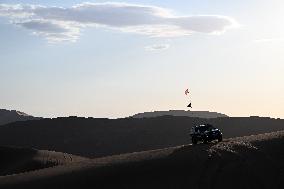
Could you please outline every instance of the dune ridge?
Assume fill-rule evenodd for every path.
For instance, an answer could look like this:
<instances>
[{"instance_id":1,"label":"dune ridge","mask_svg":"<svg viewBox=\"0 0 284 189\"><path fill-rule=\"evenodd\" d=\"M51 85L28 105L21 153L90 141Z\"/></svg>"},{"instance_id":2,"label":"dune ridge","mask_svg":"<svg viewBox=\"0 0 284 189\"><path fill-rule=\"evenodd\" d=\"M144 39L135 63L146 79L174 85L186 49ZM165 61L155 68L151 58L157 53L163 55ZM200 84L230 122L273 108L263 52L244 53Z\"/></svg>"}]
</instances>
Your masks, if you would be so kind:
<instances>
[{"instance_id":1,"label":"dune ridge","mask_svg":"<svg viewBox=\"0 0 284 189\"><path fill-rule=\"evenodd\" d=\"M0 176L15 174L32 171L35 170L39 170L45 168L52 167L60 165L64 165L75 162L83 161L88 159L82 157L59 152L43 150L38 150L30 148L25 148L10 146L0 146L0 168L1 166L0 172Z\"/></svg>"},{"instance_id":2,"label":"dune ridge","mask_svg":"<svg viewBox=\"0 0 284 189\"><path fill-rule=\"evenodd\" d=\"M224 142L217 143L194 145L185 145L156 150L117 155L72 163L35 171L15 175L0 177L0 188L64 188L92 188L96 187L101 188L222 188L282 188L284 176L284 154L283 150L284 144L284 131L280 131L271 133L226 139Z\"/></svg>"}]
</instances>

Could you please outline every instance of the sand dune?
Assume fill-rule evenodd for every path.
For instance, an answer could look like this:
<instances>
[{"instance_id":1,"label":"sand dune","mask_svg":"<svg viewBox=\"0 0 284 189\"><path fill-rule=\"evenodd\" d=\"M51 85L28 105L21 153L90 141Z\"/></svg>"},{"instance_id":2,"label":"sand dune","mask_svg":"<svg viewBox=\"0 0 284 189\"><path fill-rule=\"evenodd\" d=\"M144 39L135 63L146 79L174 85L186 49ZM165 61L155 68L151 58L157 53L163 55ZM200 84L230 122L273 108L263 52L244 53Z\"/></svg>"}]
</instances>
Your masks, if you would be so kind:
<instances>
[{"instance_id":1,"label":"sand dune","mask_svg":"<svg viewBox=\"0 0 284 189\"><path fill-rule=\"evenodd\" d=\"M206 119L183 117L164 116L165 117L137 119L132 118L124 119L100 119L72 117L66 118L46 119L13 123L6 125L0 127L0 145L26 146L25 147L63 152L91 158L103 157L111 155L164 148L186 144L191 142L189 135L189 131L191 127L197 124L210 123L221 129L223 133L224 138L238 137L247 135L258 134L277 131L284 130L284 120L267 118L254 117L242 118L226 118Z\"/></svg>"},{"instance_id":2,"label":"sand dune","mask_svg":"<svg viewBox=\"0 0 284 189\"><path fill-rule=\"evenodd\" d=\"M219 188L283 188L284 170L284 131L265 134L227 139L222 143L202 144L193 146L187 145L155 150L118 155L72 163L30 172L7 176L0 177L0 188Z\"/></svg>"},{"instance_id":3,"label":"sand dune","mask_svg":"<svg viewBox=\"0 0 284 189\"><path fill-rule=\"evenodd\" d=\"M208 119L211 118L228 117L230 117L226 115L221 113L216 112L204 111L193 111L187 110L189 111L181 110L171 110L167 111L156 111L150 112L138 113L130 117L135 118L150 118L164 116L180 116L187 117L204 118Z\"/></svg>"},{"instance_id":4,"label":"sand dune","mask_svg":"<svg viewBox=\"0 0 284 189\"><path fill-rule=\"evenodd\" d=\"M70 163L82 161L87 160L87 158L77 156L64 153L51 151L31 149L27 148L11 147L5 147L1 146L0 149L0 176L20 173L35 170L61 165L65 165Z\"/></svg>"}]
</instances>

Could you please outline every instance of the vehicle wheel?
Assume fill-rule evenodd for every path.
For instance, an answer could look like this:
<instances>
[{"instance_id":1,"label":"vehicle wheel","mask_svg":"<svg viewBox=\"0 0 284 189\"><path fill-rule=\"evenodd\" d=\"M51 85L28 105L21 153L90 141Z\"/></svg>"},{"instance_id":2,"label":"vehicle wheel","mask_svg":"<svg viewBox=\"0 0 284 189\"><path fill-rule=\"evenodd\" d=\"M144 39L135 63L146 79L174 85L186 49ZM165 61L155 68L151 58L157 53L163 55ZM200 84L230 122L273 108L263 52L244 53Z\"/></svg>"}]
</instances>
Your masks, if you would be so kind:
<instances>
[{"instance_id":1,"label":"vehicle wheel","mask_svg":"<svg viewBox=\"0 0 284 189\"><path fill-rule=\"evenodd\" d=\"M221 142L222 141L222 137L221 135L218 139L218 142Z\"/></svg>"},{"instance_id":2,"label":"vehicle wheel","mask_svg":"<svg viewBox=\"0 0 284 189\"><path fill-rule=\"evenodd\" d=\"M192 137L192 144L197 144L197 139L194 137Z\"/></svg>"}]
</instances>

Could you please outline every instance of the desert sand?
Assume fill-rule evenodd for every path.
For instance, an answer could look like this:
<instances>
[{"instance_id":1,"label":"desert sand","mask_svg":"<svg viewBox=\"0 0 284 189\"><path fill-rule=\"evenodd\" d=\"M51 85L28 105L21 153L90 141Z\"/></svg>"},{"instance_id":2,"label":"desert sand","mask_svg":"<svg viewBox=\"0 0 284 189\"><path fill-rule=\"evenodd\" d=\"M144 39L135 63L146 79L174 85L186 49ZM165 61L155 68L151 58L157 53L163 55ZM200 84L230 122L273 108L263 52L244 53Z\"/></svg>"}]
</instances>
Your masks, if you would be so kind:
<instances>
[{"instance_id":1,"label":"desert sand","mask_svg":"<svg viewBox=\"0 0 284 189\"><path fill-rule=\"evenodd\" d=\"M65 163L42 169L0 177L0 188L107 188L216 188L220 189L235 188L283 188L284 170L284 131L279 131L270 133L242 137L230 138L220 143L216 143L192 145L191 144L161 149L117 155L93 159L81 159L78 161Z\"/></svg>"}]
</instances>

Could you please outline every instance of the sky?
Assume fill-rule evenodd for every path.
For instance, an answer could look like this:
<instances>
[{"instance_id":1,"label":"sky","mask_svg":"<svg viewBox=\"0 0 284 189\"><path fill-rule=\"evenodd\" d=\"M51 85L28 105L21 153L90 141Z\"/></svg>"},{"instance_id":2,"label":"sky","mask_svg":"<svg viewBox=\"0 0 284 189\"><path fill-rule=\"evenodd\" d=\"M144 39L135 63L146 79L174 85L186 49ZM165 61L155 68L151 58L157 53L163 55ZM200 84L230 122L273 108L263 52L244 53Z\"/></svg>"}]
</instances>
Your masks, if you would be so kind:
<instances>
[{"instance_id":1,"label":"sky","mask_svg":"<svg viewBox=\"0 0 284 189\"><path fill-rule=\"evenodd\" d=\"M25 0L0 0L0 108L19 110L35 116L48 117L68 116L101 117L116 118L129 116L140 112L164 110L186 110L187 103L192 102L192 110L221 112L231 116L249 116L254 115L278 118L284 118L284 52L284 2L280 0L240 0L236 1L218 0L161 0L87 1ZM184 92L188 87L190 93L187 97Z\"/></svg>"}]
</instances>

